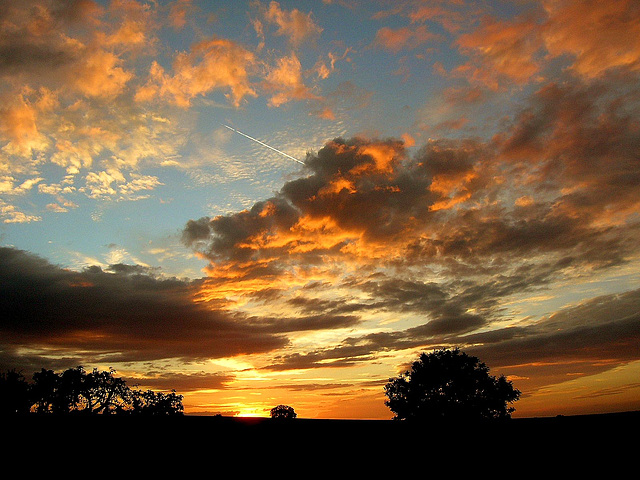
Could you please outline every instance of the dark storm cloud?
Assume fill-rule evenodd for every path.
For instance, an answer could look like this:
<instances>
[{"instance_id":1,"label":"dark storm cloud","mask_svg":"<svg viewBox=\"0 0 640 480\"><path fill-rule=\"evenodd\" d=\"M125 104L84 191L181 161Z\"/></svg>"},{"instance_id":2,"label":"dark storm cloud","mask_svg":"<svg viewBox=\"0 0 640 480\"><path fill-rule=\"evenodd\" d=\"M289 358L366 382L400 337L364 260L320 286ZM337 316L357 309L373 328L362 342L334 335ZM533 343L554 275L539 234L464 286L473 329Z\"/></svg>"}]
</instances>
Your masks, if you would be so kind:
<instances>
[{"instance_id":1,"label":"dark storm cloud","mask_svg":"<svg viewBox=\"0 0 640 480\"><path fill-rule=\"evenodd\" d=\"M173 278L165 279L148 274L147 270L136 267L117 265L107 272L95 266L80 272L66 270L25 252L3 247L0 251L0 304L2 312L0 327L3 341L3 364L10 368L16 351L31 348L34 356L39 350L70 359L82 355L106 361L128 361L179 358L190 360L219 357L243 353L264 352L287 345L287 339L264 324L245 325L242 318L223 311L209 309L206 304L195 302L193 297L197 292L198 282L189 282Z\"/></svg>"},{"instance_id":2,"label":"dark storm cloud","mask_svg":"<svg viewBox=\"0 0 640 480\"><path fill-rule=\"evenodd\" d=\"M183 239L187 245L192 246L197 245L201 242L209 243L206 250L217 257L245 260L249 259L253 253L252 245L243 245L258 233L285 230L294 225L298 217L297 211L282 198L275 197L266 201L257 203L249 210L234 215L217 217L211 220L205 218L195 221L189 221L183 233Z\"/></svg>"},{"instance_id":3,"label":"dark storm cloud","mask_svg":"<svg viewBox=\"0 0 640 480\"><path fill-rule=\"evenodd\" d=\"M262 353L285 347L289 342L286 335L294 332L351 327L360 319L356 315L321 313L291 317L253 317L218 308L216 302L198 301L200 290L206 281L161 277L156 269L135 265L114 264L104 269L95 265L78 272L64 269L30 253L11 248L0 248L0 331L2 335L0 365L10 368L21 365L28 369L43 367L43 361L52 367L61 368L94 362L123 362L177 359L192 361L243 354Z\"/></svg>"}]
</instances>

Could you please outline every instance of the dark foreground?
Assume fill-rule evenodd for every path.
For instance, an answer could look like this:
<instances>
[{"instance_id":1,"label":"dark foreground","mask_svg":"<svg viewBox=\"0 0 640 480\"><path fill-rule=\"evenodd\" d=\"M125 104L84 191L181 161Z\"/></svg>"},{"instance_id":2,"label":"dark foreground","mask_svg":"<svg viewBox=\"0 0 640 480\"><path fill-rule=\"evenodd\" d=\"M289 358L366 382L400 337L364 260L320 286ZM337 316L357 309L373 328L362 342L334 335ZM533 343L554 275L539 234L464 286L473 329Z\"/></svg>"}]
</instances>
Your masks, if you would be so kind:
<instances>
[{"instance_id":1,"label":"dark foreground","mask_svg":"<svg viewBox=\"0 0 640 480\"><path fill-rule=\"evenodd\" d=\"M512 419L503 423L453 424L414 424L389 420L324 420L298 419L283 421L268 419L188 416L172 418L72 417L57 418L31 416L2 423L3 440L9 440L3 451L5 461L23 456L27 459L55 458L59 462L95 461L106 469L134 465L146 472L161 465L205 465L217 472L218 466L232 464L241 470L255 469L257 465L290 468L303 462L316 473L337 468L361 468L380 475L410 462L425 463L421 468L448 468L452 474L464 468L500 469L507 465L518 466L521 474L531 470L547 468L572 470L575 475L577 469L599 465L613 475L629 461L636 462L637 441L640 430L640 412L618 414L521 419Z\"/></svg>"}]
</instances>

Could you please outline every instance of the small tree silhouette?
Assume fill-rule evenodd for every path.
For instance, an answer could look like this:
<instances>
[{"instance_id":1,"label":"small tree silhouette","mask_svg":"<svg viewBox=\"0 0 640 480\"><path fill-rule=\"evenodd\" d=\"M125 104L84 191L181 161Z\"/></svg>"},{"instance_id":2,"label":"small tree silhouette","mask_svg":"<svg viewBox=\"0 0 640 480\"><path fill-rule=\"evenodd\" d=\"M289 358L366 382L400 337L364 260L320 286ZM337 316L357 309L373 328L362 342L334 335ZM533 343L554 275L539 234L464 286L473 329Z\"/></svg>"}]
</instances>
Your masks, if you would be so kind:
<instances>
[{"instance_id":1,"label":"small tree silhouette","mask_svg":"<svg viewBox=\"0 0 640 480\"><path fill-rule=\"evenodd\" d=\"M295 419L297 415L292 407L285 405L278 405L270 410L270 415L272 419L286 420Z\"/></svg>"},{"instance_id":2,"label":"small tree silhouette","mask_svg":"<svg viewBox=\"0 0 640 480\"><path fill-rule=\"evenodd\" d=\"M466 421L496 419L507 419L515 409L506 405L517 400L521 394L503 375L498 378L490 376L488 367L477 358L466 354L457 348L452 350L446 349L437 350L430 354L422 353L417 361L413 363L411 369L392 379L385 385L385 395L389 398L384 402L395 414L395 419L438 421L443 420Z\"/></svg>"}]
</instances>

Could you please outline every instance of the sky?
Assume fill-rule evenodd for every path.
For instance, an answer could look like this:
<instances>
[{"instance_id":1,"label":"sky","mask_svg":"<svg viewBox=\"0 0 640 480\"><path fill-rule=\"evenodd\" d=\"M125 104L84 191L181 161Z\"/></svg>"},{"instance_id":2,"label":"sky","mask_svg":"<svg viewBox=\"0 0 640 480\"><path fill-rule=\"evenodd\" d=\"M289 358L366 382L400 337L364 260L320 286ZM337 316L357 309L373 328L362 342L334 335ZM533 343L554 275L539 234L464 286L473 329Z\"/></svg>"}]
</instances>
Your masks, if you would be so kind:
<instances>
[{"instance_id":1,"label":"sky","mask_svg":"<svg viewBox=\"0 0 640 480\"><path fill-rule=\"evenodd\" d=\"M201 1L0 0L0 367L30 374L41 369L112 368L131 385L181 393L186 414L265 415L278 403L292 406L300 418L390 419L393 415L384 404L384 383L406 370L421 352L457 347L485 362L493 376L505 375L522 394L513 417L640 410L640 4L636 0L450 1L429 0Z\"/></svg>"}]
</instances>

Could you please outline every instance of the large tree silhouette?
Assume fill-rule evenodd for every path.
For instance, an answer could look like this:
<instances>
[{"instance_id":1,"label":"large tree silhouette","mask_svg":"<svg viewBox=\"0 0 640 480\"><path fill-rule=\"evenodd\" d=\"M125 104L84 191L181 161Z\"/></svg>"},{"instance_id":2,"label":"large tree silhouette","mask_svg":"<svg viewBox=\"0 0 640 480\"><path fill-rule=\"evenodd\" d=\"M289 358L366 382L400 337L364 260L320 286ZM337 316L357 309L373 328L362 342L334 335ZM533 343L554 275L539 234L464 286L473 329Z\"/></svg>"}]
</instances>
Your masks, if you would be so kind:
<instances>
[{"instance_id":1,"label":"large tree silhouette","mask_svg":"<svg viewBox=\"0 0 640 480\"><path fill-rule=\"evenodd\" d=\"M476 357L470 356L456 348L437 350L430 354L422 353L417 361L413 362L411 369L392 379L385 385L385 394L388 398L385 403L395 415L394 419L403 420L446 421L463 421L507 419L515 409L508 405L519 398L520 393L503 375L497 378L489 375L489 368Z\"/></svg>"}]
</instances>

